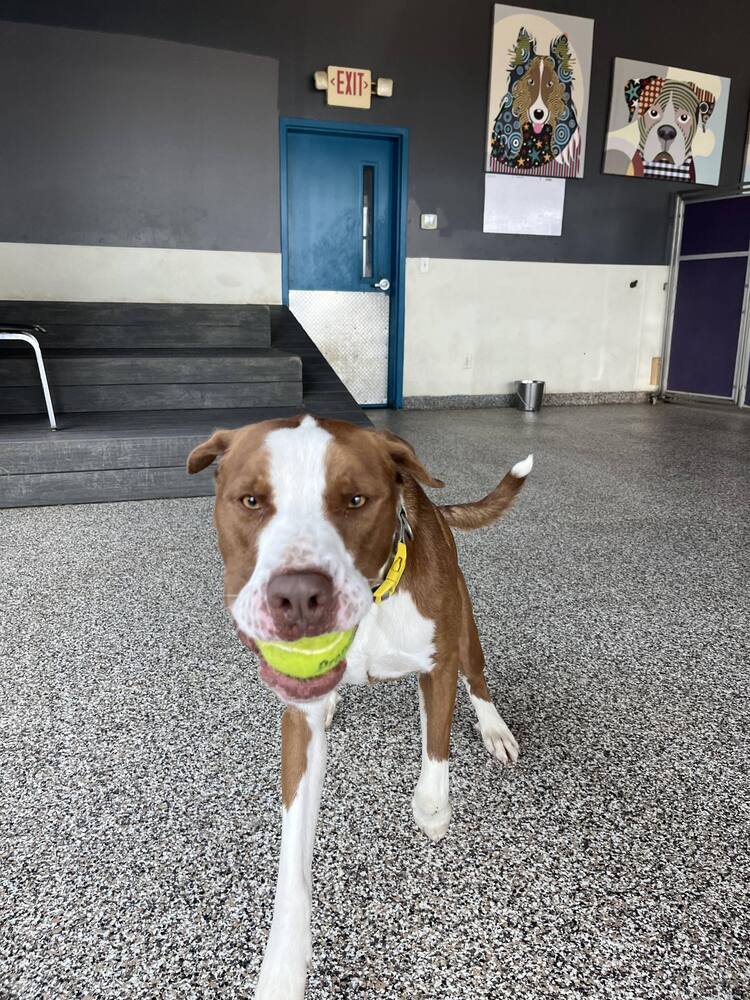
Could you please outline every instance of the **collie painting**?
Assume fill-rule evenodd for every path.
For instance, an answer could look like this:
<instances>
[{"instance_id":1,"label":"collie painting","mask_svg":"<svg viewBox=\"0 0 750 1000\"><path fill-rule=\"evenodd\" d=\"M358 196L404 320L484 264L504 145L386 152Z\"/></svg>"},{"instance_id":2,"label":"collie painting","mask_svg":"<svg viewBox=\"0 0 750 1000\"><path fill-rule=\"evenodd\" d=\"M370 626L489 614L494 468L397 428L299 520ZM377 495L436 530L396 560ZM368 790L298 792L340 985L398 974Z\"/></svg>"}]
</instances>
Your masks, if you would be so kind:
<instances>
[{"instance_id":1,"label":"collie painting","mask_svg":"<svg viewBox=\"0 0 750 1000\"><path fill-rule=\"evenodd\" d=\"M507 173L546 177L582 177L583 173L593 30L594 20L495 4L494 15L486 157L486 170L490 173Z\"/></svg>"}]
</instances>

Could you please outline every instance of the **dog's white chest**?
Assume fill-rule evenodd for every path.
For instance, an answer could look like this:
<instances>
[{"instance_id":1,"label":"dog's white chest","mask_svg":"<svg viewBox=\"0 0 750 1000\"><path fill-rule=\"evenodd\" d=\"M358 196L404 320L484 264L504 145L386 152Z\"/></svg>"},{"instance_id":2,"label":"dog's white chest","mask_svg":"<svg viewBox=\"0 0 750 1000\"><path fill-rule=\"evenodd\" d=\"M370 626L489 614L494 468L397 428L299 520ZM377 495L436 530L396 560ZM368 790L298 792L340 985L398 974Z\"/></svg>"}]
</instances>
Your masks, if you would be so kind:
<instances>
[{"instance_id":1,"label":"dog's white chest","mask_svg":"<svg viewBox=\"0 0 750 1000\"><path fill-rule=\"evenodd\" d=\"M383 604L374 604L359 626L357 633L347 656L347 667L344 678L345 683L363 684L371 680L395 679L415 672L419 673L431 671L434 665L435 643L435 623L421 614L409 593L404 591L396 594Z\"/></svg>"}]
</instances>

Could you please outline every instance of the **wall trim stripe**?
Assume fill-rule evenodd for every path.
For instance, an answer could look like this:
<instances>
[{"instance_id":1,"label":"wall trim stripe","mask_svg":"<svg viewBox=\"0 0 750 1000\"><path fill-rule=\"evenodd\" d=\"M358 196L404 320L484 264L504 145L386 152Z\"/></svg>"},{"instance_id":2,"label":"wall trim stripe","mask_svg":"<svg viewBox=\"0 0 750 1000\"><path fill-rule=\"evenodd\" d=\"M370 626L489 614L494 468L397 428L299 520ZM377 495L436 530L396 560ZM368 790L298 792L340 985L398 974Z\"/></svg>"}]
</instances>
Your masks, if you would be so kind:
<instances>
[{"instance_id":1,"label":"wall trim stripe","mask_svg":"<svg viewBox=\"0 0 750 1000\"><path fill-rule=\"evenodd\" d=\"M210 303L243 304L279 304L281 287L281 254L268 252L196 250L165 248L91 246L56 244L0 243L0 300Z\"/></svg>"}]
</instances>

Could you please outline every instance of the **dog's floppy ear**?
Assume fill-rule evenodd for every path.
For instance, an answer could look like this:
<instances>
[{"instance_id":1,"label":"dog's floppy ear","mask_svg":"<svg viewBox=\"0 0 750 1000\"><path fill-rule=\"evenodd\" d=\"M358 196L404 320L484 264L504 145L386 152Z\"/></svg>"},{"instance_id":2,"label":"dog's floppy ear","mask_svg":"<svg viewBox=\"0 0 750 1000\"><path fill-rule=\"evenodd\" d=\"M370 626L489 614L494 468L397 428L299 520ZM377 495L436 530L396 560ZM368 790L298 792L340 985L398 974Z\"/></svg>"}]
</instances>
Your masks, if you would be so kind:
<instances>
[{"instance_id":1,"label":"dog's floppy ear","mask_svg":"<svg viewBox=\"0 0 750 1000\"><path fill-rule=\"evenodd\" d=\"M412 446L401 437L386 430L381 430L376 432L378 436L384 443L389 456L398 469L402 469L422 484L441 489L445 484L440 480L433 477L419 460Z\"/></svg>"},{"instance_id":2,"label":"dog's floppy ear","mask_svg":"<svg viewBox=\"0 0 750 1000\"><path fill-rule=\"evenodd\" d=\"M704 100L700 102L698 110L700 118L702 129L705 133L706 129L706 125L709 118L713 112L715 107L715 99L712 95L710 101Z\"/></svg>"},{"instance_id":3,"label":"dog's floppy ear","mask_svg":"<svg viewBox=\"0 0 750 1000\"><path fill-rule=\"evenodd\" d=\"M187 463L187 472L193 474L203 470L215 460L217 456L222 455L228 448L235 433L235 430L217 430L209 439L195 447L188 456Z\"/></svg>"},{"instance_id":4,"label":"dog's floppy ear","mask_svg":"<svg viewBox=\"0 0 750 1000\"><path fill-rule=\"evenodd\" d=\"M574 59L569 44L567 35L563 34L551 40L550 47L550 55L554 62L556 71L561 81L565 84L570 83L573 77L573 69Z\"/></svg>"},{"instance_id":5,"label":"dog's floppy ear","mask_svg":"<svg viewBox=\"0 0 750 1000\"><path fill-rule=\"evenodd\" d=\"M625 100L629 111L628 123L632 122L636 114L643 89L643 80L631 79L625 85L624 90Z\"/></svg>"},{"instance_id":6,"label":"dog's floppy ear","mask_svg":"<svg viewBox=\"0 0 750 1000\"><path fill-rule=\"evenodd\" d=\"M716 100L715 96L710 92L691 83L688 84L694 93L698 101L697 114L698 121L702 127L702 131L706 132L706 125L715 108Z\"/></svg>"},{"instance_id":7,"label":"dog's floppy ear","mask_svg":"<svg viewBox=\"0 0 750 1000\"><path fill-rule=\"evenodd\" d=\"M629 111L629 123L636 115L643 115L658 98L666 82L664 77L654 75L636 80L630 79L624 88L625 98Z\"/></svg>"}]
</instances>

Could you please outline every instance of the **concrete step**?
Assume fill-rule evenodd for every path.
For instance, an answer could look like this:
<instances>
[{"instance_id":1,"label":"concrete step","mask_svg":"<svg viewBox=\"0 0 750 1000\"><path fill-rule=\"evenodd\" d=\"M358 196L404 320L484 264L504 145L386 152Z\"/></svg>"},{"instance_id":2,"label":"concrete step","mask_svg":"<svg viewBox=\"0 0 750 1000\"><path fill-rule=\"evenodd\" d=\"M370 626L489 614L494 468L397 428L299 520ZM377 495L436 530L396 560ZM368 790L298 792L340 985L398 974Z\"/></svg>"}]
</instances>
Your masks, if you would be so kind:
<instances>
[{"instance_id":1,"label":"concrete step","mask_svg":"<svg viewBox=\"0 0 750 1000\"><path fill-rule=\"evenodd\" d=\"M0 422L0 465L7 477L44 473L151 467L184 466L189 451L220 427L234 428L258 421L295 416L302 408L298 405L293 407L143 411L126 411L74 413L63 415L56 432L52 432L41 416L4 417ZM0 476L0 495L5 484Z\"/></svg>"},{"instance_id":2,"label":"concrete step","mask_svg":"<svg viewBox=\"0 0 750 1000\"><path fill-rule=\"evenodd\" d=\"M164 468L106 469L83 472L63 472L5 477L0 495L0 508L9 507L44 506L64 504L186 497L209 496L214 493L214 478L211 474L189 476L184 467L168 467Z\"/></svg>"},{"instance_id":3,"label":"concrete step","mask_svg":"<svg viewBox=\"0 0 750 1000\"><path fill-rule=\"evenodd\" d=\"M0 300L0 322L17 323L36 323L43 326L56 324L89 325L152 324L224 325L233 326L264 322L270 323L269 306L246 304L236 305L226 304L140 303L116 302L112 303Z\"/></svg>"},{"instance_id":4,"label":"concrete step","mask_svg":"<svg viewBox=\"0 0 750 1000\"><path fill-rule=\"evenodd\" d=\"M0 323L40 325L47 331L39 336L43 349L56 348L63 350L130 348L142 350L197 347L216 348L269 348L271 340L269 307L260 305L87 303L0 301Z\"/></svg>"},{"instance_id":5,"label":"concrete step","mask_svg":"<svg viewBox=\"0 0 750 1000\"><path fill-rule=\"evenodd\" d=\"M83 325L77 326L65 324L48 325L38 338L44 352L53 349L76 351L94 349L107 350L125 348L145 351L189 348L193 347L214 350L268 348L270 344L270 332L263 327L209 325L160 324L95 326Z\"/></svg>"},{"instance_id":6,"label":"concrete step","mask_svg":"<svg viewBox=\"0 0 750 1000\"><path fill-rule=\"evenodd\" d=\"M191 350L177 351L132 351L116 350L89 352L52 350L44 353L45 368L51 386L175 383L297 381L302 378L302 364L299 357L267 348L223 353ZM0 350L0 385L7 387L39 386L39 374L32 350L15 348L13 352Z\"/></svg>"},{"instance_id":7,"label":"concrete step","mask_svg":"<svg viewBox=\"0 0 750 1000\"><path fill-rule=\"evenodd\" d=\"M102 385L55 385L51 391L55 410L59 413L124 410L156 410L208 408L292 407L302 402L302 383L300 379L294 380L186 383L125 383ZM0 411L4 414L19 414L40 413L45 410L41 387L24 387L5 388L0 397Z\"/></svg>"}]
</instances>

